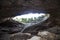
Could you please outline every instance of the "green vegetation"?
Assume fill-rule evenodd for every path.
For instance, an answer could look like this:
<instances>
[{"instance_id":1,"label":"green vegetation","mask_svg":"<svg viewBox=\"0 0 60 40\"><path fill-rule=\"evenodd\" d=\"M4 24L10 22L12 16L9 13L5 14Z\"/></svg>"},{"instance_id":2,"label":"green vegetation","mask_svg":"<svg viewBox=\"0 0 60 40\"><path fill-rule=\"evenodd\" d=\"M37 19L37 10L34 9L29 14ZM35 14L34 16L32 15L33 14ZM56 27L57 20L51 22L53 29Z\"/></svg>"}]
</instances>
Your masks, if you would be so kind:
<instances>
[{"instance_id":1,"label":"green vegetation","mask_svg":"<svg viewBox=\"0 0 60 40\"><path fill-rule=\"evenodd\" d=\"M33 22L40 21L45 17L43 15L42 17L38 17L30 18L16 18L16 21L20 22L25 23Z\"/></svg>"},{"instance_id":2,"label":"green vegetation","mask_svg":"<svg viewBox=\"0 0 60 40\"><path fill-rule=\"evenodd\" d=\"M45 17L49 15L47 14L37 17L29 18L17 18L17 16L15 20L22 23L31 23L31 22L35 23L40 21L43 20L44 16Z\"/></svg>"}]
</instances>

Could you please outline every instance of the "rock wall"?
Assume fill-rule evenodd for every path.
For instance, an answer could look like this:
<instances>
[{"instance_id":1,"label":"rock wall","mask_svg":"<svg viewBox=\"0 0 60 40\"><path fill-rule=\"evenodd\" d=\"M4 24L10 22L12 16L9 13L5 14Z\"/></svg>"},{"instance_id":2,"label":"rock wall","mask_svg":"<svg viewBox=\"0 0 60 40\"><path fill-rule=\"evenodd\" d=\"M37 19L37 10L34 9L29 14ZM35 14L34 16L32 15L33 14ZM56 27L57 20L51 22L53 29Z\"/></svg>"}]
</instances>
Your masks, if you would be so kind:
<instances>
[{"instance_id":1,"label":"rock wall","mask_svg":"<svg viewBox=\"0 0 60 40\"><path fill-rule=\"evenodd\" d=\"M30 10L31 9L31 10L38 10L39 12L41 10L47 11L47 13L49 13L51 15L50 18L48 19L48 22L52 22L51 24L54 24L53 26L59 25L57 27L59 26L60 27L60 5L59 4L60 4L60 1L59 0L30 0L28 1L28 0L0 0L0 22L6 18L13 17L16 16L17 14L22 14L22 13L19 13L25 11L25 10ZM8 33L5 33L5 32L1 32L1 30L0 30L0 35L2 35L2 36L0 36L0 40L10 40ZM54 29L54 30L57 30L57 29ZM60 32L60 29L58 30ZM7 37L7 38L4 37ZM7 25L8 25L8 24ZM2 27L3 28L3 27ZM38 28L39 28L39 27ZM35 29L35 28L34 28ZM50 30L49 31L50 31ZM57 32L57 31L56 31ZM7 35L8 35L8 36ZM7 38L8 38L8 39ZM13 40L13 39L12 40Z\"/></svg>"}]
</instances>

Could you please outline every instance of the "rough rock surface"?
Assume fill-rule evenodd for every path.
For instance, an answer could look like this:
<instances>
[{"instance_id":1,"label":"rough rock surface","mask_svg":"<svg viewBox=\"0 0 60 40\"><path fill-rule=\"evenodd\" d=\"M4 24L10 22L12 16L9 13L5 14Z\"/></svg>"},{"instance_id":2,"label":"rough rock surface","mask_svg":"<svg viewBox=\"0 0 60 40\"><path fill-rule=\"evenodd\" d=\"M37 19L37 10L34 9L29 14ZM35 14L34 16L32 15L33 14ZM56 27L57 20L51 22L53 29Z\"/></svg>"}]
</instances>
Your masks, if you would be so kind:
<instances>
[{"instance_id":1,"label":"rough rock surface","mask_svg":"<svg viewBox=\"0 0 60 40\"><path fill-rule=\"evenodd\" d=\"M18 22L13 20L8 20L2 23L0 23L0 31L6 32L9 33L14 33L19 32L24 28L24 24Z\"/></svg>"},{"instance_id":2,"label":"rough rock surface","mask_svg":"<svg viewBox=\"0 0 60 40\"><path fill-rule=\"evenodd\" d=\"M59 0L28 0L30 1L26 0L0 0L0 19L8 17L16 16L14 15L19 14L23 14L20 12L23 12L25 10L31 10L29 9L34 10L35 10L38 11L36 10L41 11L42 10L53 13L59 12L60 9L59 2L60 4Z\"/></svg>"},{"instance_id":3,"label":"rough rock surface","mask_svg":"<svg viewBox=\"0 0 60 40\"><path fill-rule=\"evenodd\" d=\"M0 23L3 26L4 26L3 23L9 25L9 24L12 24L9 22L9 24L8 23L4 23L3 20L5 20L5 18L7 18L6 20L10 17L13 17L19 14L23 14L25 10L39 11L38 12L42 10L45 11L51 15L50 18L43 24L43 26L41 26L39 25L33 28L28 29L28 31L27 32L32 34L32 36L35 36L38 33L38 31L43 31L44 30L51 32L57 35L59 35L59 36L57 36L56 40L60 40L60 29L59 29L60 28L60 0L30 0L28 1L28 0L0 0L0 22L3 22L3 23ZM7 29L2 31L0 30L0 40L10 40L10 38L9 35L11 35L11 34L9 34L6 31L10 27L7 27ZM15 40L17 40L17 39L22 40L22 39L19 39L19 37L23 37L24 35L21 35L20 34L14 37L11 37L14 38ZM46 25L46 23L50 23L50 24L48 24L48 26ZM2 27L0 26L0 29L5 27ZM15 27L11 28L14 29ZM26 39L23 39L23 40L26 40ZM11 40L13 40L12 38ZM33 34L35 34L33 35ZM7 22L7 21L6 21ZM50 22L51 22L51 23ZM34 30L33 29L34 29ZM13 31L13 30L12 30ZM32 31L33 30L33 31ZM26 36L25 37L26 37ZM16 38L16 39L15 39Z\"/></svg>"}]
</instances>

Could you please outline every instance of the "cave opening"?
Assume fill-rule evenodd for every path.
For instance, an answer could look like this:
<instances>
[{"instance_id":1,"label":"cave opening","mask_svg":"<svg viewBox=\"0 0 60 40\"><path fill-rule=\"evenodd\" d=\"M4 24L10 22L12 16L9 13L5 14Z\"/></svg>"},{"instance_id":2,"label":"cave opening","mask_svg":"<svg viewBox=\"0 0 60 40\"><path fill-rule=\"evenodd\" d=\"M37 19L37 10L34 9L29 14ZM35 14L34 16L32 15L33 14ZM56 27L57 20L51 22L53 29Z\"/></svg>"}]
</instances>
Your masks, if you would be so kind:
<instances>
[{"instance_id":1,"label":"cave opening","mask_svg":"<svg viewBox=\"0 0 60 40\"><path fill-rule=\"evenodd\" d=\"M42 13L27 13L29 14L24 14L13 17L12 18L13 20L23 23L36 23L36 21L39 22L37 21L41 21L45 18L43 17L47 17L44 19L47 20L50 16L50 14Z\"/></svg>"},{"instance_id":2,"label":"cave opening","mask_svg":"<svg viewBox=\"0 0 60 40\"><path fill-rule=\"evenodd\" d=\"M14 20L23 24L24 24L24 28L20 31L23 32L26 30L24 29L28 29L29 27L33 28L31 26L35 27L33 26L37 25L37 26L42 24L40 23L42 23L47 20L50 16L50 14L46 13L26 13L28 14L19 15L12 18Z\"/></svg>"}]
</instances>

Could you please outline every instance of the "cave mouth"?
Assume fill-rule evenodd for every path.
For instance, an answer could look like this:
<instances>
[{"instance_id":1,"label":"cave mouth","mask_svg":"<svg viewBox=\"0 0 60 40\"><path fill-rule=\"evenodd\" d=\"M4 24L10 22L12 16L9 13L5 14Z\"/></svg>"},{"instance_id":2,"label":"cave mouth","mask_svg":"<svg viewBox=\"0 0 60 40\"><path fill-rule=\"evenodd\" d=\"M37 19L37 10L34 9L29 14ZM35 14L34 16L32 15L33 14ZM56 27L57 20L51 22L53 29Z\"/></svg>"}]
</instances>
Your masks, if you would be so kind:
<instances>
[{"instance_id":1,"label":"cave mouth","mask_svg":"<svg viewBox=\"0 0 60 40\"><path fill-rule=\"evenodd\" d=\"M24 28L20 31L23 32L27 29L33 26L34 28L37 24L37 26L40 25L46 20L50 17L50 14L44 13L27 13L29 14L25 14L14 17L12 19L21 23L24 24Z\"/></svg>"},{"instance_id":2,"label":"cave mouth","mask_svg":"<svg viewBox=\"0 0 60 40\"><path fill-rule=\"evenodd\" d=\"M27 13L29 14L24 14L13 17L12 19L21 23L26 23L24 24L29 23L35 23L39 22L43 20L47 20L49 18L50 14L42 13Z\"/></svg>"}]
</instances>

